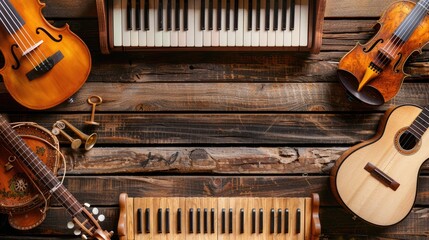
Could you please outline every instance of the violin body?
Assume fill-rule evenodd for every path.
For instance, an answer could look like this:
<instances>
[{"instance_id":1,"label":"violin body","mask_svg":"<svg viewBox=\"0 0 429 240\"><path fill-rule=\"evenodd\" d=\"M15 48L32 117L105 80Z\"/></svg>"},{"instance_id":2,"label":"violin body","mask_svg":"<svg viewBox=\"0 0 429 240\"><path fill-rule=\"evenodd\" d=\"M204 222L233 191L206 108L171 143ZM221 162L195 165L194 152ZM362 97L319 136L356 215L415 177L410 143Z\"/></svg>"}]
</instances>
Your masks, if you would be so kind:
<instances>
[{"instance_id":1,"label":"violin body","mask_svg":"<svg viewBox=\"0 0 429 240\"><path fill-rule=\"evenodd\" d=\"M394 32L410 13L416 5L414 2L406 1L401 1L393 4L387 9L377 23L376 29L378 30L374 37L365 44L358 43L355 47L340 60L338 71L338 75L341 82L348 92L360 100L371 105L380 105L392 99L399 91L403 81L408 75L403 71L404 65L410 55L416 52L421 53L421 49L429 40L429 15L427 14L405 42L397 45L395 37L391 40ZM384 53L390 60L379 74L374 74L369 69L372 62L376 62L377 57L380 52Z\"/></svg>"},{"instance_id":2,"label":"violin body","mask_svg":"<svg viewBox=\"0 0 429 240\"><path fill-rule=\"evenodd\" d=\"M91 66L91 58L90 53L85 43L70 30L68 25L58 28L50 25L42 15L42 10L45 5L38 0L23 1L17 0L3 1L0 7L2 14L0 32L0 49L4 59L4 65L0 70L6 88L15 100L27 108L40 110L50 108L63 102L80 89L85 82L90 72ZM10 17L4 17L5 13Z\"/></svg>"}]
</instances>

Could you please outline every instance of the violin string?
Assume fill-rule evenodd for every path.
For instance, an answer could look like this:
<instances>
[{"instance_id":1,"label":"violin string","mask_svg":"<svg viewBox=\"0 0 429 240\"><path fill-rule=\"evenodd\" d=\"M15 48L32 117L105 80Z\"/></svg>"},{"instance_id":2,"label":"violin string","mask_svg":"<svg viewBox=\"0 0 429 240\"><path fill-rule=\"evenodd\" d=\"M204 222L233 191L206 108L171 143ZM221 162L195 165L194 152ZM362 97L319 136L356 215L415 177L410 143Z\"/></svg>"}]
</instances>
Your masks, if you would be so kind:
<instances>
[{"instance_id":1,"label":"violin string","mask_svg":"<svg viewBox=\"0 0 429 240\"><path fill-rule=\"evenodd\" d=\"M22 44L25 49L29 49L33 47L36 43L28 33L24 26L19 23L19 19L18 18L14 12L7 3L6 4L4 0L2 0L1 3L3 7L12 21L18 31L16 32L21 33L21 34L26 41L30 46L27 47L23 41L21 40ZM28 53L24 55L26 56L28 54L34 59L33 52L36 52L36 56L41 64L36 64L35 69L36 70L38 70L37 67L42 67L42 64L47 70L47 67L44 62L44 59L46 59L42 51L42 56L41 56L35 51L38 49L33 49ZM24 32L20 30L24 28ZM18 33L16 37L19 37ZM4 3L6 7L3 6ZM23 52L24 54L24 50L22 50ZM9 21L8 24L10 24ZM12 28L13 30L13 25Z\"/></svg>"},{"instance_id":2,"label":"violin string","mask_svg":"<svg viewBox=\"0 0 429 240\"><path fill-rule=\"evenodd\" d=\"M22 40L21 40L19 36L16 36L16 38L12 32L13 28L12 27L8 21L6 16L5 16L3 11L0 11L0 13L2 17L0 17L0 20L5 27L9 34L17 44L19 47L21 42L21 45L25 45ZM29 61L34 68L35 68L37 64L34 64L32 60L36 61L35 60L35 58L31 59L27 56L25 56ZM4 8L3 4L4 2L5 1L0 1L0 6ZM17 39L18 37L18 41Z\"/></svg>"}]
</instances>

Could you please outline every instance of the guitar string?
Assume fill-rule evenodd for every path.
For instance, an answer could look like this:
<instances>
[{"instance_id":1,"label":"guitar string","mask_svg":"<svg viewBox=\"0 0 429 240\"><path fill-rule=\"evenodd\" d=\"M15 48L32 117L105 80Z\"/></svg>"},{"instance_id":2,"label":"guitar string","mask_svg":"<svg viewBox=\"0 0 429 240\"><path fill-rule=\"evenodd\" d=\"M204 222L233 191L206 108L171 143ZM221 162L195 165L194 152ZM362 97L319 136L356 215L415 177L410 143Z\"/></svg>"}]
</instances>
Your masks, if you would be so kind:
<instances>
[{"instance_id":1,"label":"guitar string","mask_svg":"<svg viewBox=\"0 0 429 240\"><path fill-rule=\"evenodd\" d=\"M401 26L397 28L399 29L398 34L403 34L410 35L412 31L416 30L415 29L411 29L411 26L423 20L423 17L420 21L417 16L428 11L429 11L429 1L425 0L422 0L417 3L414 8L418 5L422 6L418 8L413 13L411 9L411 11L408 15L404 20L404 22L408 16L412 17L413 18L404 23L406 24ZM394 57L402 47L404 43L401 43L401 38L397 36L391 42L392 38L396 35L392 35L389 39L389 41L386 45L387 49L385 50L388 54L391 51L393 52L392 57ZM383 65L387 64L390 59L389 58L381 60L381 64ZM377 54L377 57L381 56L380 50ZM413 15L415 16L410 16L411 13L415 14ZM393 46L393 50L389 49L392 48Z\"/></svg>"},{"instance_id":2,"label":"guitar string","mask_svg":"<svg viewBox=\"0 0 429 240\"><path fill-rule=\"evenodd\" d=\"M18 45L19 47L19 43L20 41L22 45L25 45L22 40L21 40L19 36L17 36L19 40L19 41L17 40L12 32L12 30L8 28L11 28L11 26L8 21L6 16L4 15L3 11L0 11L0 13L3 17L4 18L0 17L0 20L5 27L9 34ZM26 55L25 57L26 57L34 68L35 68L37 64L34 64L33 61L37 61L33 58L35 57L30 56L34 59L30 59L29 56ZM1 1L0 4L3 8L3 5L4 1Z\"/></svg>"},{"instance_id":3,"label":"guitar string","mask_svg":"<svg viewBox=\"0 0 429 240\"><path fill-rule=\"evenodd\" d=\"M9 26L8 31L11 36L18 45L19 46L18 42L15 38L12 32L15 24L18 33L20 33L25 40L30 46L26 46L25 42L20 38L19 34L15 34L21 43L21 51L24 53L26 52L22 48L26 49L30 49L36 45L35 41L33 40L31 36L27 31L25 27L19 23L19 19L7 3L3 0L4 1L0 1L0 5L5 9L7 14L12 22L11 24L7 17L1 11L1 13L5 19L6 23L1 19L2 23L8 28ZM38 48L36 48L27 53L27 54L23 54L31 63L36 70L38 70L37 67L45 67L45 69L48 69L44 61L46 58L42 51L40 51L41 57L39 53ZM31 62L27 55L29 55L36 63ZM37 61L33 55L33 51L38 59ZM39 60L40 64L36 64ZM20 30L24 28L24 31ZM10 27L12 30L9 30Z\"/></svg>"}]
</instances>

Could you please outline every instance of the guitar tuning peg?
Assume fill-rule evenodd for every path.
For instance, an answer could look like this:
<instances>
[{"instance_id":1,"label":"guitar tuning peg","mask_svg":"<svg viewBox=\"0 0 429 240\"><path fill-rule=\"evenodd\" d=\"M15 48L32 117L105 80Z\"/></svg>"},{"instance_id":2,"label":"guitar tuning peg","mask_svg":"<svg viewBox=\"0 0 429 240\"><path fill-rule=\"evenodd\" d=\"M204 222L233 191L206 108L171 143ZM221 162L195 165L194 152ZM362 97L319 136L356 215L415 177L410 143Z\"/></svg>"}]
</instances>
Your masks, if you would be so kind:
<instances>
[{"instance_id":1,"label":"guitar tuning peg","mask_svg":"<svg viewBox=\"0 0 429 240\"><path fill-rule=\"evenodd\" d=\"M101 213L98 217L98 221L101 222L103 222L105 220L105 216L102 214Z\"/></svg>"},{"instance_id":2,"label":"guitar tuning peg","mask_svg":"<svg viewBox=\"0 0 429 240\"><path fill-rule=\"evenodd\" d=\"M88 203L84 203L84 206L88 208L90 207L90 204Z\"/></svg>"},{"instance_id":3,"label":"guitar tuning peg","mask_svg":"<svg viewBox=\"0 0 429 240\"><path fill-rule=\"evenodd\" d=\"M71 221L70 220L67 224L67 228L69 229L73 229L74 227L74 223Z\"/></svg>"},{"instance_id":4,"label":"guitar tuning peg","mask_svg":"<svg viewBox=\"0 0 429 240\"><path fill-rule=\"evenodd\" d=\"M99 213L99 212L98 208L93 208L92 211L93 216L94 215L98 215Z\"/></svg>"},{"instance_id":5,"label":"guitar tuning peg","mask_svg":"<svg viewBox=\"0 0 429 240\"><path fill-rule=\"evenodd\" d=\"M84 234L82 234L81 237L82 239L87 240L89 238Z\"/></svg>"},{"instance_id":6,"label":"guitar tuning peg","mask_svg":"<svg viewBox=\"0 0 429 240\"><path fill-rule=\"evenodd\" d=\"M75 229L74 231L74 235L76 235L76 236L81 234L82 233L80 229Z\"/></svg>"}]
</instances>

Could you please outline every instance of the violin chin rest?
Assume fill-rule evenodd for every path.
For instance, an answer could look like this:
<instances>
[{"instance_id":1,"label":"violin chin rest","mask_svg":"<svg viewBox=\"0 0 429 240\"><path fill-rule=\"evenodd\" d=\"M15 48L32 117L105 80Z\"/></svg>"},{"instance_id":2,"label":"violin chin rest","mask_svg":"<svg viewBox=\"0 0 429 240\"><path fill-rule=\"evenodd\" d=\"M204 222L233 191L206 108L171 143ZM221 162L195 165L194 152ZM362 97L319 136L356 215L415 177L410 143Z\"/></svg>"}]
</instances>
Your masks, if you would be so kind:
<instances>
[{"instance_id":1,"label":"violin chin rest","mask_svg":"<svg viewBox=\"0 0 429 240\"><path fill-rule=\"evenodd\" d=\"M381 93L375 88L370 85L366 85L358 92L359 83L357 79L354 75L349 72L344 70L338 69L337 73L340 81L345 89L346 89L348 94L354 98L360 101L369 105L378 106L384 104L384 99Z\"/></svg>"}]
</instances>

